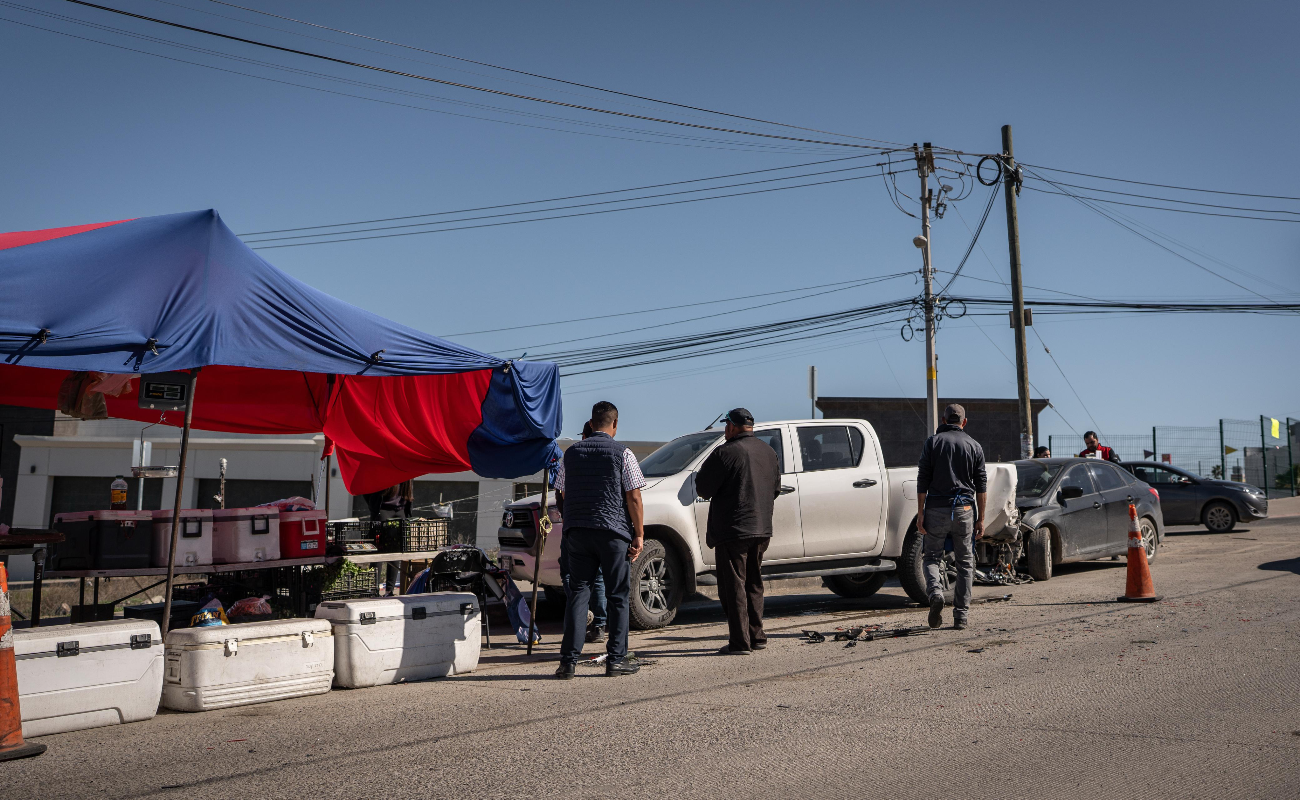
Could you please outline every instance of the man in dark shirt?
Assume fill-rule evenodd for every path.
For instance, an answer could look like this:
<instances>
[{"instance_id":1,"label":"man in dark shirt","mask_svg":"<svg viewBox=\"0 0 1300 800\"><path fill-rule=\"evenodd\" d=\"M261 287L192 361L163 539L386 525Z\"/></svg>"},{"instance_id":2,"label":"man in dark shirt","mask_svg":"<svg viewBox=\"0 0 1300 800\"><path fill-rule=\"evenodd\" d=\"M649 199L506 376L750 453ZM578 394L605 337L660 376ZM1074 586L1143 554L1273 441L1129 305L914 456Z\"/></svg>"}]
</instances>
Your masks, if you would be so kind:
<instances>
[{"instance_id":1,"label":"man in dark shirt","mask_svg":"<svg viewBox=\"0 0 1300 800\"><path fill-rule=\"evenodd\" d=\"M1112 448L1105 446L1100 446L1097 434L1093 431L1087 431L1084 435L1085 449L1078 454L1079 457L1094 458L1110 461L1115 463L1119 463L1121 459L1117 456Z\"/></svg>"},{"instance_id":2,"label":"man in dark shirt","mask_svg":"<svg viewBox=\"0 0 1300 800\"><path fill-rule=\"evenodd\" d=\"M706 545L715 549L719 597L727 616L729 628L729 643L718 651L722 655L749 655L754 650L765 649L767 640L762 621L764 597L761 570L762 557L773 534L772 518L774 502L781 489L779 462L771 447L753 436L753 417L745 408L737 408L727 413L724 434L726 442L711 453L700 468L695 485L698 497L711 501L707 522Z\"/></svg>"},{"instance_id":3,"label":"man in dark shirt","mask_svg":"<svg viewBox=\"0 0 1300 800\"><path fill-rule=\"evenodd\" d=\"M931 628L940 628L944 604L943 579L945 540L951 536L958 574L954 595L954 628L961 630L967 628L974 572L973 540L983 536L987 480L984 455L981 445L963 431L967 421L963 406L951 403L944 411L945 422L924 444L918 467L918 532L923 534L923 562L930 605L929 624Z\"/></svg>"}]
</instances>

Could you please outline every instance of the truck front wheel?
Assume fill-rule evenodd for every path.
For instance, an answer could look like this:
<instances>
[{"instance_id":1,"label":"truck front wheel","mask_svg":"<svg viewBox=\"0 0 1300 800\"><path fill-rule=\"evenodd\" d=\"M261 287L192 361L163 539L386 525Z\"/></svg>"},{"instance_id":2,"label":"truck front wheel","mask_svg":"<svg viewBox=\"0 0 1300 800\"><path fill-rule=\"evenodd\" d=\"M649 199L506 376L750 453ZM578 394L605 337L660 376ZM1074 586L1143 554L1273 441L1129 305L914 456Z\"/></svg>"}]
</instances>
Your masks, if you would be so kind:
<instances>
[{"instance_id":1,"label":"truck front wheel","mask_svg":"<svg viewBox=\"0 0 1300 800\"><path fill-rule=\"evenodd\" d=\"M923 535L914 529L906 535L898 563L897 575L901 586L909 598L915 602L924 605L929 603L923 564ZM953 603L956 571L950 554L946 554L943 573L944 583L944 600L949 604Z\"/></svg>"},{"instance_id":2,"label":"truck front wheel","mask_svg":"<svg viewBox=\"0 0 1300 800\"><path fill-rule=\"evenodd\" d=\"M642 553L630 567L630 592L629 605L630 627L641 630L660 628L670 624L675 617L684 592L685 576L676 552L657 539L645 539Z\"/></svg>"},{"instance_id":3,"label":"truck front wheel","mask_svg":"<svg viewBox=\"0 0 1300 800\"><path fill-rule=\"evenodd\" d=\"M876 594L888 578L888 572L868 572L846 575L824 576L822 580L825 586L840 597L851 599L859 599L869 597Z\"/></svg>"}]
</instances>

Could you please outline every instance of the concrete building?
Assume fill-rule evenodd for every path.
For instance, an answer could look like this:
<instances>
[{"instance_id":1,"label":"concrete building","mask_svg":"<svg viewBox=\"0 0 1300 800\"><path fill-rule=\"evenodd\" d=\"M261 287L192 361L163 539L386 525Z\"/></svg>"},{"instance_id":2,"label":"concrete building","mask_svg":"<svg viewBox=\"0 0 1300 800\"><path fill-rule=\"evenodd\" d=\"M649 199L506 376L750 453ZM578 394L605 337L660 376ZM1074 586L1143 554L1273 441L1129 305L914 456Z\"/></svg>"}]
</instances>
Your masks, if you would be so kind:
<instances>
[{"instance_id":1,"label":"concrete building","mask_svg":"<svg viewBox=\"0 0 1300 800\"><path fill-rule=\"evenodd\" d=\"M141 436L152 445L151 465L174 465L179 462L179 429L118 419L81 421L47 412L16 416L3 433L7 440L1 460L5 474L3 508L12 513L4 520L15 527L46 528L60 512L106 509L110 504L110 484L116 476L126 476L129 487L128 507L136 507L140 486L131 476L133 445ZM331 520L367 514L364 498L348 495L335 463L327 480L323 474L323 435L273 436L193 431L182 494L184 508L216 508L220 459L227 459L226 508L250 506L296 495L315 499L323 507L326 496ZM503 504L541 490L541 473L512 480L486 479L471 472L424 475L414 481L414 507L453 502L452 534L489 550L498 546L497 535ZM175 495L176 479L145 479L143 509L171 508ZM30 580L32 569L30 557L11 558L10 569L14 580ZM657 449L659 442L625 442L640 459ZM573 442L561 439L562 449Z\"/></svg>"},{"instance_id":2,"label":"concrete building","mask_svg":"<svg viewBox=\"0 0 1300 800\"><path fill-rule=\"evenodd\" d=\"M882 444L883 455L887 467L916 466L924 440L931 434L925 423L926 398L858 397L822 397L817 399L816 406L827 419L864 419L872 424ZM939 403L940 415L946 405L955 402L964 406L968 419L966 431L982 445L988 462L1012 461L1020 457L1019 405L1017 399L965 398L940 398ZM1047 399L1032 399L1031 406L1036 447L1039 415L1048 404Z\"/></svg>"}]
</instances>

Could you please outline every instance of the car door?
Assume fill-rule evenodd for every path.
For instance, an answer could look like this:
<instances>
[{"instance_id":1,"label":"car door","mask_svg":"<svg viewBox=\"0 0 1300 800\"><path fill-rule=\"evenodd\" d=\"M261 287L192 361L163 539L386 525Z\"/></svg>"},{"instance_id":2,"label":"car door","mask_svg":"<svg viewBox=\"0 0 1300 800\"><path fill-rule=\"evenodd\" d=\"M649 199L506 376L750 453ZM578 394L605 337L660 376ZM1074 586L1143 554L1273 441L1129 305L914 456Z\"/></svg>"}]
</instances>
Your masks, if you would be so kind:
<instances>
[{"instance_id":1,"label":"car door","mask_svg":"<svg viewBox=\"0 0 1300 800\"><path fill-rule=\"evenodd\" d=\"M875 552L879 548L884 507L884 486L883 466L873 439L864 435L862 429L850 423L797 425L795 432L800 455L799 480L799 502L803 533L804 554L808 557L850 555Z\"/></svg>"},{"instance_id":2,"label":"car door","mask_svg":"<svg viewBox=\"0 0 1300 800\"><path fill-rule=\"evenodd\" d=\"M1134 474L1157 490L1160 496L1160 503L1165 524L1199 524L1200 486L1193 479L1160 465L1153 464L1134 467Z\"/></svg>"},{"instance_id":3,"label":"car door","mask_svg":"<svg viewBox=\"0 0 1300 800\"><path fill-rule=\"evenodd\" d=\"M1063 474L1057 489L1057 500L1062 510L1056 522L1060 527L1064 558L1086 558L1108 547L1106 518L1101 496L1094 487L1088 468L1089 464L1079 463L1068 468ZM1065 487L1077 487L1083 492L1081 497L1065 499L1062 494Z\"/></svg>"},{"instance_id":4,"label":"car door","mask_svg":"<svg viewBox=\"0 0 1300 800\"><path fill-rule=\"evenodd\" d=\"M1117 553L1127 547L1128 524L1129 518L1128 513L1129 505L1134 499L1132 489L1122 475L1119 468L1107 462L1096 462L1088 465L1095 487L1099 492L1106 520L1108 551Z\"/></svg>"},{"instance_id":5,"label":"car door","mask_svg":"<svg viewBox=\"0 0 1300 800\"><path fill-rule=\"evenodd\" d=\"M785 425L755 429L754 436L770 446L776 453L781 472L782 494L775 499L773 513L773 537L764 556L764 561L775 561L801 558L804 553L799 501L799 476L795 474L789 452L788 432ZM701 557L705 564L712 565L716 563L714 550L705 546L705 534L710 503L697 497L695 501L695 512L697 527L700 535Z\"/></svg>"}]
</instances>

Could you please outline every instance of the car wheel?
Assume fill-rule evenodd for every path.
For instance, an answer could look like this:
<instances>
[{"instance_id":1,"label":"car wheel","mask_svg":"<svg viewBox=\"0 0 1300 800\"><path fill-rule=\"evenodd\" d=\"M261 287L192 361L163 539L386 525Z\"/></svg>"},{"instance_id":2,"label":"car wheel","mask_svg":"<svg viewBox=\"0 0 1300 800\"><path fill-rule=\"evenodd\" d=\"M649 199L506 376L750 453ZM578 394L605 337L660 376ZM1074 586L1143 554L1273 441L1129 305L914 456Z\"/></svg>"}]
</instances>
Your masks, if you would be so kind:
<instances>
[{"instance_id":1,"label":"car wheel","mask_svg":"<svg viewBox=\"0 0 1300 800\"><path fill-rule=\"evenodd\" d=\"M1053 567L1051 530L1045 526L1037 529L1030 533L1027 540L1026 549L1027 572L1036 581L1047 581L1052 577Z\"/></svg>"},{"instance_id":2,"label":"car wheel","mask_svg":"<svg viewBox=\"0 0 1300 800\"><path fill-rule=\"evenodd\" d=\"M640 630L664 627L674 619L681 601L685 581L682 567L676 553L659 540L645 539L643 552L630 567L630 589L629 612L631 628Z\"/></svg>"},{"instance_id":3,"label":"car wheel","mask_svg":"<svg viewBox=\"0 0 1300 800\"><path fill-rule=\"evenodd\" d=\"M1205 527L1212 533L1227 533L1234 529L1237 520L1235 512L1230 505L1224 502L1215 502L1208 505L1203 512L1202 521Z\"/></svg>"},{"instance_id":4,"label":"car wheel","mask_svg":"<svg viewBox=\"0 0 1300 800\"><path fill-rule=\"evenodd\" d=\"M909 598L923 605L927 605L929 601L923 563L923 535L916 530L912 530L906 535L898 563L897 574L900 584ZM951 558L945 558L944 575L945 579L944 596L946 602L953 603L956 575L956 570Z\"/></svg>"},{"instance_id":5,"label":"car wheel","mask_svg":"<svg viewBox=\"0 0 1300 800\"><path fill-rule=\"evenodd\" d=\"M1144 517L1139 520L1139 526L1142 543L1145 551L1148 564L1154 561L1158 550L1159 544L1156 525L1150 518Z\"/></svg>"},{"instance_id":6,"label":"car wheel","mask_svg":"<svg viewBox=\"0 0 1300 800\"><path fill-rule=\"evenodd\" d=\"M877 593L888 578L888 572L868 572L846 575L825 576L822 580L825 586L840 597L855 599L867 598Z\"/></svg>"}]
</instances>

